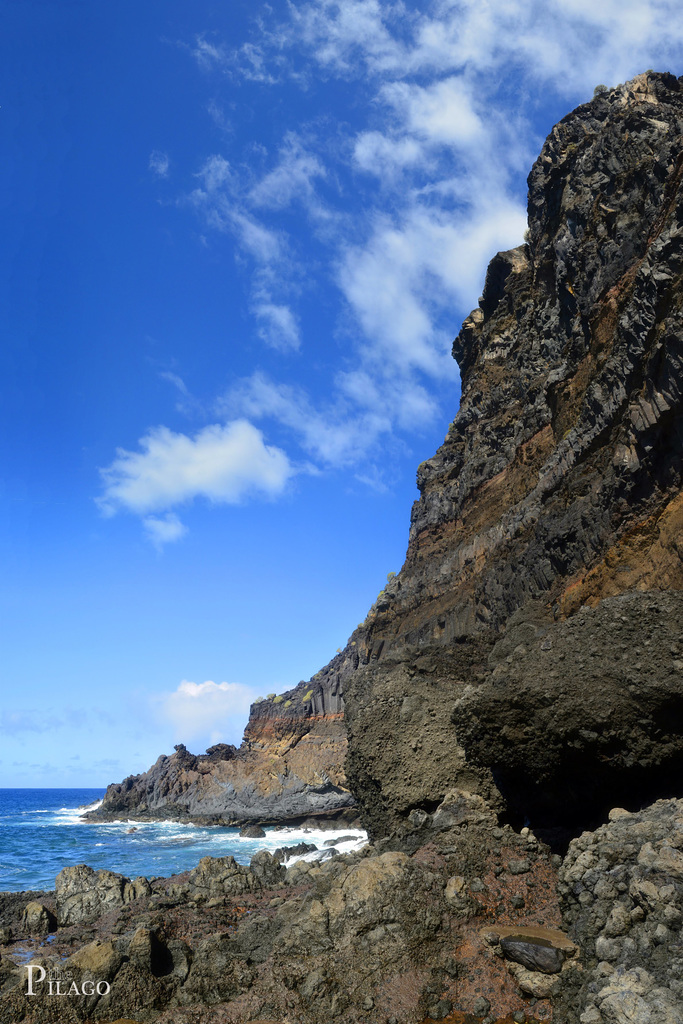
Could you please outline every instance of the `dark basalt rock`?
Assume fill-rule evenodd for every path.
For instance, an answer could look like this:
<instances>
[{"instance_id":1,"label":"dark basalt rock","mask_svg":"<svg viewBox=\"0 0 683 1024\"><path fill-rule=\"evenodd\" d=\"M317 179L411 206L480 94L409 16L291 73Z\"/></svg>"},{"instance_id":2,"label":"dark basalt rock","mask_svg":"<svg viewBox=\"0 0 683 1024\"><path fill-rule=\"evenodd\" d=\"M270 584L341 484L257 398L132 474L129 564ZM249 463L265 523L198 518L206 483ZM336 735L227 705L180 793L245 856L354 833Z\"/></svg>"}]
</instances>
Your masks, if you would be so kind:
<instances>
[{"instance_id":1,"label":"dark basalt rock","mask_svg":"<svg viewBox=\"0 0 683 1024\"><path fill-rule=\"evenodd\" d=\"M303 842L286 847L279 847L273 851L273 857L277 858L280 862L287 862L293 857L298 856L317 851L318 847L315 844L309 843Z\"/></svg>"},{"instance_id":2,"label":"dark basalt rock","mask_svg":"<svg viewBox=\"0 0 683 1024\"><path fill-rule=\"evenodd\" d=\"M500 946L506 958L520 964L529 970L536 971L546 974L555 974L560 972L565 958L562 951L539 941L517 938L513 936L506 936L500 939Z\"/></svg>"},{"instance_id":3,"label":"dark basalt rock","mask_svg":"<svg viewBox=\"0 0 683 1024\"><path fill-rule=\"evenodd\" d=\"M266 834L263 828L258 825L249 825L241 827L240 831L240 836L246 838L263 838Z\"/></svg>"}]
</instances>

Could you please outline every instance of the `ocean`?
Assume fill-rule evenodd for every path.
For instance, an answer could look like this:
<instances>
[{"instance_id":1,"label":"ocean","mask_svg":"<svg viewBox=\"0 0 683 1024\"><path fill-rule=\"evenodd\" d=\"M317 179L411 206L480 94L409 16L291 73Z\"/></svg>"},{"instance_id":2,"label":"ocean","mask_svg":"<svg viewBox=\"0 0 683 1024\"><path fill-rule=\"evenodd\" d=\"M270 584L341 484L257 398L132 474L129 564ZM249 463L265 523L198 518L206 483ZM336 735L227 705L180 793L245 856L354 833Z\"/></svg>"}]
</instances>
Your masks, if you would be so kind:
<instances>
[{"instance_id":1,"label":"ocean","mask_svg":"<svg viewBox=\"0 0 683 1024\"><path fill-rule=\"evenodd\" d=\"M236 828L204 827L184 823L120 821L101 823L85 822L82 817L84 810L97 804L105 793L100 789L0 789L0 891L22 891L34 889L53 889L56 875L65 866L85 863L97 870L105 868L132 878L139 876L165 876L194 868L201 857L233 855L239 863L247 864L257 851L292 845L302 841L315 844L322 851L329 840L352 834L354 839L337 846L341 853L357 848L367 840L364 832L347 828L336 831L303 830L299 828L266 828L266 837L261 839L241 838ZM306 859L315 859L317 854L309 854Z\"/></svg>"}]
</instances>

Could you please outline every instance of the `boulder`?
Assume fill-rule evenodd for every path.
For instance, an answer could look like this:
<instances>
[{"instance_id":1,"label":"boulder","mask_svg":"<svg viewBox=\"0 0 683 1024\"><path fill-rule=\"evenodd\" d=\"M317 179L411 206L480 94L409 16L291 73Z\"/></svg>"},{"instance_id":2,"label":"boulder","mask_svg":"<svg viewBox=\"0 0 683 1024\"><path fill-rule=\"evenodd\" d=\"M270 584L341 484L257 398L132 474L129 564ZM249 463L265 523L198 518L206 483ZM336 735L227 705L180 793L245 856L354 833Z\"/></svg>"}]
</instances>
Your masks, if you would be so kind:
<instances>
[{"instance_id":1,"label":"boulder","mask_svg":"<svg viewBox=\"0 0 683 1024\"><path fill-rule=\"evenodd\" d=\"M30 935L46 935L57 930L57 920L51 910L42 903L35 901L31 901L26 906L22 916L22 926Z\"/></svg>"},{"instance_id":2,"label":"boulder","mask_svg":"<svg viewBox=\"0 0 683 1024\"><path fill-rule=\"evenodd\" d=\"M140 877L132 881L124 876L107 870L95 871L86 864L63 868L56 880L56 894L59 925L64 926L91 922L109 910L119 908L126 904L151 894L151 886L146 878Z\"/></svg>"},{"instance_id":3,"label":"boulder","mask_svg":"<svg viewBox=\"0 0 683 1024\"><path fill-rule=\"evenodd\" d=\"M560 972L565 959L563 951L541 940L511 935L502 937L500 941L500 946L505 957L520 964L529 971L547 974L555 974Z\"/></svg>"},{"instance_id":4,"label":"boulder","mask_svg":"<svg viewBox=\"0 0 683 1024\"><path fill-rule=\"evenodd\" d=\"M286 871L281 865L277 857L267 851L259 851L252 859L249 867L238 864L232 856L220 858L205 857L201 859L197 867L190 872L187 885L183 891L192 898L209 899L238 895L284 884L286 879Z\"/></svg>"},{"instance_id":5,"label":"boulder","mask_svg":"<svg viewBox=\"0 0 683 1024\"><path fill-rule=\"evenodd\" d=\"M66 972L76 969L92 979L110 982L117 972L123 962L123 958L111 941L96 940L82 948L66 960L65 965Z\"/></svg>"},{"instance_id":6,"label":"boulder","mask_svg":"<svg viewBox=\"0 0 683 1024\"><path fill-rule=\"evenodd\" d=\"M241 827L240 831L240 836L244 838L264 838L266 834L263 828L256 824L252 824Z\"/></svg>"}]
</instances>

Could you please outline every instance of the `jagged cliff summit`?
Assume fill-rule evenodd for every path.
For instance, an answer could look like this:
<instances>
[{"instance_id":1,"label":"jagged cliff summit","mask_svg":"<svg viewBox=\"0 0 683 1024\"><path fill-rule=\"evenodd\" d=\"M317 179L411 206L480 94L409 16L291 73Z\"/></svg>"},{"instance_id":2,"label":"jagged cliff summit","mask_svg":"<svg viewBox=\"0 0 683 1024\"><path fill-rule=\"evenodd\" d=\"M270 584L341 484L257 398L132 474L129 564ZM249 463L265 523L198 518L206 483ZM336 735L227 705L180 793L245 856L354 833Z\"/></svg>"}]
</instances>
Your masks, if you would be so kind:
<instances>
[{"instance_id":1,"label":"jagged cliff summit","mask_svg":"<svg viewBox=\"0 0 683 1024\"><path fill-rule=\"evenodd\" d=\"M570 834L602 820L612 805L640 806L654 797L679 795L683 752L683 533L681 390L682 359L683 93L675 76L648 72L576 109L553 128L529 177L529 225L526 244L492 258L478 308L466 319L452 349L462 374L462 401L442 447L418 469L419 500L413 505L407 559L341 653L310 680L287 693L253 706L241 749L222 746L198 759L181 749L143 774L109 788L98 815L202 816L221 821L287 820L313 813L332 815L355 803L372 836L409 834L418 815L432 812L453 785L480 795L510 820Z\"/></svg>"}]
</instances>

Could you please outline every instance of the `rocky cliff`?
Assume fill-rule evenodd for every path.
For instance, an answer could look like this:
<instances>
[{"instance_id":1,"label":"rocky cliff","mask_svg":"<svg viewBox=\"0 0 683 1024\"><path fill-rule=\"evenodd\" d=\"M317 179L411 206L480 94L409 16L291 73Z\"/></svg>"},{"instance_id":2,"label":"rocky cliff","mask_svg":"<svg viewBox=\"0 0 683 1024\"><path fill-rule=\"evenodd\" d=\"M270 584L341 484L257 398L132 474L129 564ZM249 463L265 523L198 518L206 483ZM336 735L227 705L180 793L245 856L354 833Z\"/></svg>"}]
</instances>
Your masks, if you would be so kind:
<instances>
[{"instance_id":1,"label":"rocky cliff","mask_svg":"<svg viewBox=\"0 0 683 1024\"><path fill-rule=\"evenodd\" d=\"M254 707L241 749L228 757L187 760L185 753L161 760L149 773L108 790L102 812L203 814L239 820L285 818L344 806L351 801L342 770L346 714L348 785L373 836L409 829L412 810L432 811L454 783L482 795L509 819L568 834L600 822L611 805L674 795L683 757L678 602L659 602L658 593L683 589L683 527L681 389L683 370L681 204L683 101L679 79L650 72L581 106L555 126L529 176L529 225L526 244L493 257L478 307L465 321L452 349L463 376L461 406L438 453L418 468L419 499L413 507L407 557L345 649L308 683Z\"/></svg>"},{"instance_id":2,"label":"rocky cliff","mask_svg":"<svg viewBox=\"0 0 683 1024\"><path fill-rule=\"evenodd\" d=\"M314 817L318 823L352 821L356 816L353 799L345 782L344 767L347 743L343 719L343 701L337 687L329 680L317 688L303 682L287 694L254 703L241 747L225 744L216 744L203 755L193 755L180 743L171 756L162 755L148 771L108 787L101 806L87 815L92 819L132 818L137 819L185 819L227 825L302 821Z\"/></svg>"},{"instance_id":3,"label":"rocky cliff","mask_svg":"<svg viewBox=\"0 0 683 1024\"><path fill-rule=\"evenodd\" d=\"M417 471L421 496L413 508L407 562L372 610L342 673L349 734L348 780L373 835L407 828L412 809L432 810L450 783L476 789L517 820L547 830L563 824L575 832L599 822L614 803L635 806L661 795L676 795L683 761L683 663L680 659L681 600L658 595L683 588L683 527L681 388L683 383L682 264L683 99L680 82L672 76L647 74L576 109L552 130L529 176L529 226L526 245L493 257L478 308L466 320L452 348L462 373L462 402L441 449Z\"/></svg>"},{"instance_id":4,"label":"rocky cliff","mask_svg":"<svg viewBox=\"0 0 683 1024\"><path fill-rule=\"evenodd\" d=\"M147 881L76 867L61 873L54 894L34 894L26 906L7 900L2 941L24 941L23 954L0 961L0 1021L27 1020L26 977L19 964L27 949L76 979L104 976L112 993L61 1003L60 1021L107 1020L123 1015L160 1022L286 1020L302 1024L391 1024L550 1021L571 1024L681 1024L683 952L683 565L682 526L683 79L649 72L577 109L554 128L529 176L529 233L523 247L493 257L479 307L467 318L453 347L464 381L461 407L439 452L420 468L406 562L342 652L308 683L254 707L241 749L221 745L198 758L181 748L145 774L108 789L105 812L271 819L343 808L353 797L373 842L354 854L284 868L261 852L247 869L228 858L206 859L187 875ZM32 1004L31 1020L51 1021L57 1011L46 996ZM39 944L51 929L55 936L47 954ZM348 742L345 783L339 756Z\"/></svg>"}]
</instances>

